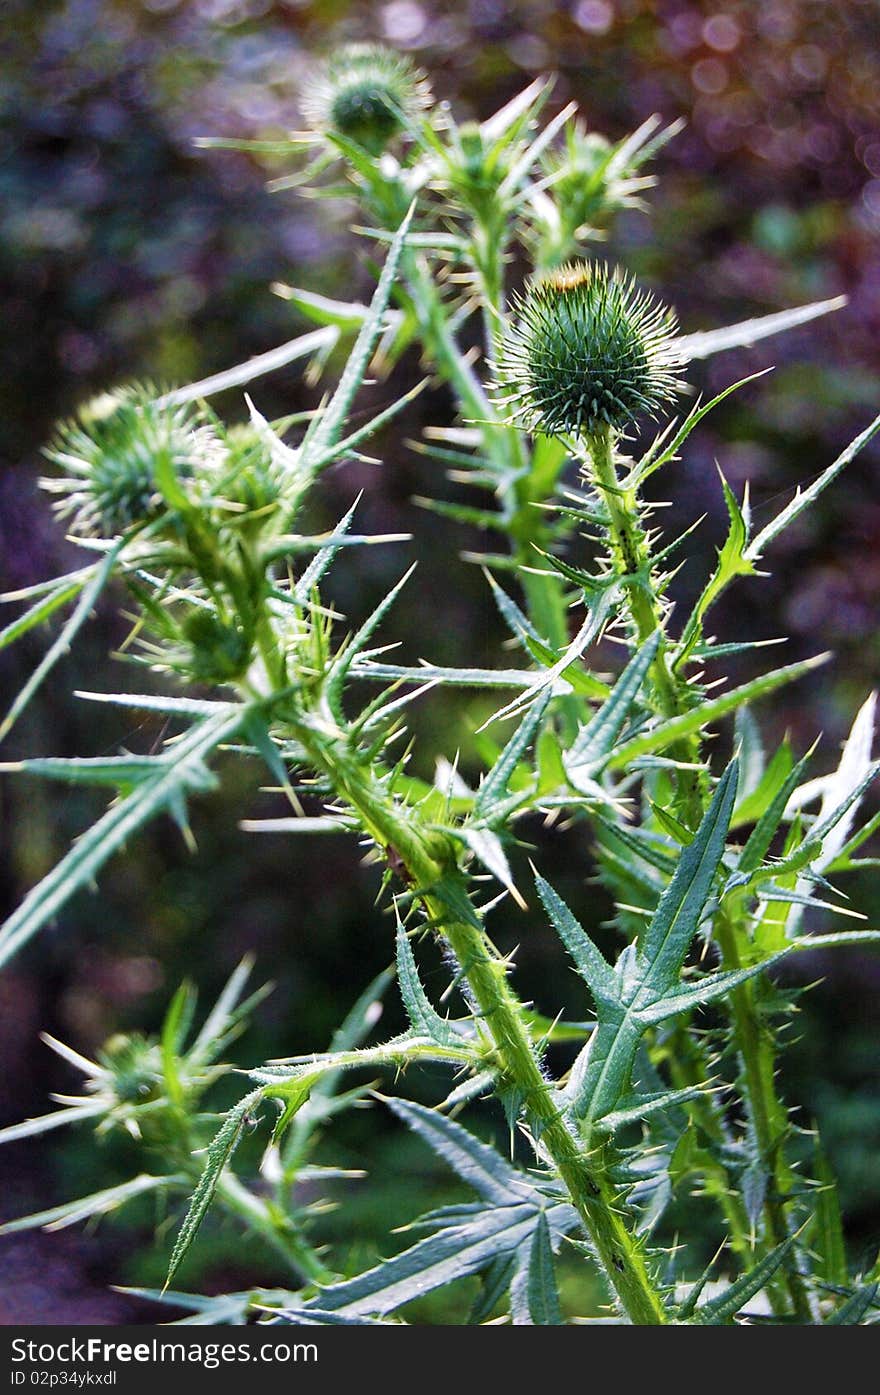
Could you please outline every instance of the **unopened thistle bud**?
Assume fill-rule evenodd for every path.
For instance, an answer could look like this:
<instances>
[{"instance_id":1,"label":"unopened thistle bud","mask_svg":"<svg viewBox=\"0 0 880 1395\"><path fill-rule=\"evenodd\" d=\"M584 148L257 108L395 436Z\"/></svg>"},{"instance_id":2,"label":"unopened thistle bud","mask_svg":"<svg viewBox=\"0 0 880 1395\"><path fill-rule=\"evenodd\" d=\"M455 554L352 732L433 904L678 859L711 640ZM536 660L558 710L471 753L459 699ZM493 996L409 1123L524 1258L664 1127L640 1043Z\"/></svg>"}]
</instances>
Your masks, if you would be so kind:
<instances>
[{"instance_id":1,"label":"unopened thistle bud","mask_svg":"<svg viewBox=\"0 0 880 1395\"><path fill-rule=\"evenodd\" d=\"M74 419L59 425L54 443L45 454L66 473L62 477L41 480L42 487L57 495L56 510L62 518L70 518L70 532L83 536L116 537L138 523L149 522L167 507L160 482L161 472L181 484L215 468L226 452L211 427L205 425L194 405L163 405L149 388L133 385L102 394L81 408Z\"/></svg>"},{"instance_id":2,"label":"unopened thistle bud","mask_svg":"<svg viewBox=\"0 0 880 1395\"><path fill-rule=\"evenodd\" d=\"M381 154L391 140L431 104L431 92L427 79L407 58L379 45L356 44L346 46L329 59L303 95L303 109L310 126L318 132L332 131L350 139L373 155Z\"/></svg>"},{"instance_id":3,"label":"unopened thistle bud","mask_svg":"<svg viewBox=\"0 0 880 1395\"><path fill-rule=\"evenodd\" d=\"M579 263L562 267L532 284L518 303L514 323L506 337L498 373L498 398L513 420L529 429L548 435L572 434L583 438L608 429L619 434L642 414L652 415L681 388L674 371L683 362L675 347L677 323L674 313L643 292L627 274L595 264Z\"/></svg>"}]
</instances>

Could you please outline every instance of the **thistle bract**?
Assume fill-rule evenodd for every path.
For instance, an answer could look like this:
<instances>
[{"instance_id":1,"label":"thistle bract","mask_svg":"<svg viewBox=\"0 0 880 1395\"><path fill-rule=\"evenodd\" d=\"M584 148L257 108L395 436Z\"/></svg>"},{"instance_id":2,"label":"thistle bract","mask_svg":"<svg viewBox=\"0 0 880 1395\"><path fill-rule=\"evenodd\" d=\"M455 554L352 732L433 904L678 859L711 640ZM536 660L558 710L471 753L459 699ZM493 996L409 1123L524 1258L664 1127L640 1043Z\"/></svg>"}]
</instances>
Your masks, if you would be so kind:
<instances>
[{"instance_id":1,"label":"thistle bract","mask_svg":"<svg viewBox=\"0 0 880 1395\"><path fill-rule=\"evenodd\" d=\"M354 141L372 154L379 154L400 131L429 105L431 96L427 81L409 60L378 45L358 44L345 47L329 59L304 95L303 108L310 125L318 132L333 131Z\"/></svg>"},{"instance_id":2,"label":"thistle bract","mask_svg":"<svg viewBox=\"0 0 880 1395\"><path fill-rule=\"evenodd\" d=\"M531 286L517 305L517 318L505 341L499 372L498 392L512 419L532 430L549 435L572 434L585 437L607 428L620 433L641 414L651 414L674 396L679 386L674 371L681 361L674 348L677 325L674 313L637 288L635 282L622 272L594 264L578 263L559 268Z\"/></svg>"},{"instance_id":3,"label":"thistle bract","mask_svg":"<svg viewBox=\"0 0 880 1395\"><path fill-rule=\"evenodd\" d=\"M62 477L41 480L43 487L58 496L56 506L59 516L70 519L70 532L83 536L116 537L137 524L151 521L166 505L163 482L185 482L217 464L225 454L223 446L193 405L164 405L149 389L134 385L104 393L81 408L75 418L59 426L54 444L45 454L66 472Z\"/></svg>"}]
</instances>

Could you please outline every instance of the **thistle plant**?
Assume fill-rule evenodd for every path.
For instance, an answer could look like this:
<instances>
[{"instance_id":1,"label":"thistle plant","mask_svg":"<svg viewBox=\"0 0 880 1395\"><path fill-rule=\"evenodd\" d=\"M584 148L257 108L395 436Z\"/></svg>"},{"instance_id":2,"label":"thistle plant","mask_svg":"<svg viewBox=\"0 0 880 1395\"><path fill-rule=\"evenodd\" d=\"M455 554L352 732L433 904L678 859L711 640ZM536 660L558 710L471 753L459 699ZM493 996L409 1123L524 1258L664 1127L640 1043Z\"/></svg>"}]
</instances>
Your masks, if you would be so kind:
<instances>
[{"instance_id":1,"label":"thistle plant","mask_svg":"<svg viewBox=\"0 0 880 1395\"><path fill-rule=\"evenodd\" d=\"M49 481L59 515L96 560L14 597L29 606L3 633L5 644L74 603L61 632L5 719L8 731L112 582L136 614L130 652L168 682L166 694L89 694L90 699L165 715L178 729L159 754L19 761L21 776L107 786L117 797L0 930L4 963L85 888L150 818L169 812L186 831L186 800L216 786L211 760L222 749L258 758L286 806L276 819L247 821L248 831L356 833L372 852L386 910L374 933L387 936L408 1028L376 1045L370 1032L387 980L370 985L326 1051L246 1067L250 1086L226 1114L212 1114L209 1096L242 1013L243 967L193 1038L193 991L176 995L160 1038L110 1042L98 1063L55 1045L86 1077L86 1093L4 1134L8 1141L68 1124L129 1131L147 1167L123 1185L4 1227L73 1222L155 1189L177 1207L169 1286L217 1207L266 1240L287 1272L286 1284L209 1300L176 1288L151 1295L191 1309L199 1321L405 1322L411 1300L468 1276L481 1281L468 1321L550 1325L598 1316L564 1308L554 1274L562 1256L602 1285L603 1320L642 1325L876 1321L880 1267L848 1260L835 1181L813 1121L792 1116L780 1091L778 1062L793 994L777 966L815 948L871 947L880 937L842 903L835 879L872 863L860 854L879 821L860 812L873 777L873 696L859 710L837 768L818 774L785 743L767 757L754 709L764 697L808 676L827 656L770 669L735 688L707 681L706 666L751 645L747 635L718 642L706 627L712 605L738 578L757 577L774 539L812 504L880 427L880 417L760 530L722 477L729 531L698 599L684 619L673 609L673 566L690 536L661 537L641 490L662 469L675 493L675 463L704 416L740 385L681 410L689 361L767 337L839 307L831 300L717 330L681 335L673 311L589 246L615 213L651 187L643 165L673 133L652 120L616 146L583 129L572 106L544 119L552 84L538 80L482 124L458 124L406 60L369 46L336 53L303 102L310 129L272 147L295 166L304 146L314 158L273 182L279 192L304 183L357 204L359 220L384 257L371 305L334 302L288 286L283 293L318 325L290 343L201 383L163 391L117 388L60 428L49 456L64 474ZM433 428L419 447L477 491L474 506L432 499L431 508L492 533L501 546L480 559L519 658L502 669L391 662L385 648L390 618L408 574L342 636L326 583L339 549L404 541L354 533L355 505L328 536L301 531L302 508L328 465L350 457L410 399L404 396L357 427L346 423L365 377L387 376L412 345L457 398L458 421ZM322 1207L298 1205L298 1181L339 1182L308 1162L318 1130L331 1146L335 1114L365 1097L364 1074L385 1079L380 1099L460 1176L476 1199L423 1216L416 1242L358 1274L321 1241ZM441 749L434 784L410 772L406 708L439 687L499 695L478 746L486 767L475 788ZM245 421L225 425L209 406L212 396L300 358L319 374L338 345L348 352L340 378L307 418L268 422L251 401ZM495 945L536 902L583 984L583 1023L536 1011L543 995ZM615 905L616 954L601 951L595 896L570 907L521 853L522 824L538 817L551 833L564 820ZM667 1230L670 1206L689 1208L694 1193L708 1199L720 1250L705 1268L695 1235ZM442 1010L423 987L422 944L439 943L451 978ZM449 1073L445 1096L431 1109L401 1093L424 1063ZM236 1146L255 1128L266 1145L260 1175L246 1180L235 1169ZM497 1149L459 1120L463 1110L501 1127ZM623 658L610 678L596 656L603 637L619 640ZM533 268L518 294L506 286L514 254Z\"/></svg>"}]
</instances>

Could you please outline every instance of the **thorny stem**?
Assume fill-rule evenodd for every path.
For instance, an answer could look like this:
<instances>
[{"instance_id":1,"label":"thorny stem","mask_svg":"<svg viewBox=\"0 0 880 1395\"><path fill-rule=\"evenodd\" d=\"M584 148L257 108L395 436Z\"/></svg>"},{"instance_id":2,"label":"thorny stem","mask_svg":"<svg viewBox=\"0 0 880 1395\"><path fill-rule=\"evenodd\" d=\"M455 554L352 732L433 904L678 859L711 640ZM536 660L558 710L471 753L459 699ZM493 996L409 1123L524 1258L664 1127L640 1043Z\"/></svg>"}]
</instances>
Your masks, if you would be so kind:
<instances>
[{"instance_id":1,"label":"thorny stem","mask_svg":"<svg viewBox=\"0 0 880 1395\"><path fill-rule=\"evenodd\" d=\"M607 429L591 436L588 442L592 481L606 510L612 549L612 562L622 584L639 644L659 632L661 639L650 673L658 706L664 718L675 717L687 710L684 685L670 670L664 615L655 587L648 541L639 521L638 502L634 491L621 488L614 460L614 444ZM686 823L695 829L703 812L703 782L699 775L700 755L697 737L689 737L676 744L672 751L685 768L676 771L679 807Z\"/></svg>"},{"instance_id":2,"label":"thorny stem","mask_svg":"<svg viewBox=\"0 0 880 1395\"><path fill-rule=\"evenodd\" d=\"M565 1184L608 1279L629 1319L637 1325L658 1325L669 1321L663 1300L648 1269L642 1242L631 1232L619 1207L619 1197L610 1175L608 1162L599 1150L587 1155L561 1114L549 1083L545 1080L530 1037L525 1010L508 982L506 971L467 896L454 851L446 838L419 825L415 811L408 807L404 813L371 772L363 769L342 745L321 739L296 722L290 728L314 767L329 778L337 794L355 810L363 827L381 848L393 848L405 870L412 892L422 904L431 927L447 941L490 1035L502 1078L521 1096L537 1150L551 1160Z\"/></svg>"},{"instance_id":3,"label":"thorny stem","mask_svg":"<svg viewBox=\"0 0 880 1395\"><path fill-rule=\"evenodd\" d=\"M540 559L535 547L547 546L546 528L531 485L530 463L522 433L513 425L500 421L496 410L455 339L434 280L420 255L405 251L402 266L419 322L424 349L455 393L463 418L479 430L484 453L497 467L500 479L506 483L499 502L511 538L514 560L523 568L533 568ZM542 637L556 649L564 649L569 637L561 585L552 577L525 571L520 576L532 620ZM500 332L502 286L492 279L482 287L486 295L495 297L487 314L487 334Z\"/></svg>"},{"instance_id":4,"label":"thorny stem","mask_svg":"<svg viewBox=\"0 0 880 1395\"><path fill-rule=\"evenodd\" d=\"M791 1234L784 1207L796 1180L784 1153L784 1144L788 1131L786 1112L777 1096L774 1083L775 1055L772 1036L761 1023L757 1008L754 982L748 981L731 992L731 1015L735 1025L737 1046L744 1074L744 1091L760 1157L768 1169L769 1183L764 1208L765 1238L769 1248L779 1244ZM743 963L740 948L741 927L723 909L717 918L716 936L725 969L739 969ZM814 1317L807 1289L795 1261L785 1273L795 1314L801 1322L811 1324Z\"/></svg>"},{"instance_id":5,"label":"thorny stem","mask_svg":"<svg viewBox=\"0 0 880 1395\"><path fill-rule=\"evenodd\" d=\"M225 1169L217 1181L217 1196L220 1203L257 1233L299 1273L311 1282L325 1284L332 1282L337 1276L325 1266L312 1248L297 1231L286 1213L279 1208L274 1209L244 1186L229 1169Z\"/></svg>"},{"instance_id":6,"label":"thorny stem","mask_svg":"<svg viewBox=\"0 0 880 1395\"><path fill-rule=\"evenodd\" d=\"M655 587L648 540L640 524L635 492L620 487L614 460L614 446L608 431L591 436L589 444L592 480L606 508L613 554L639 643L659 630L662 639L650 674L661 715L671 718L687 710L686 684L669 666L664 617ZM785 1112L775 1092L773 1047L755 1012L754 985L749 982L731 993L731 1010L744 1069L745 1097L761 1154L771 1174L771 1192L765 1204L764 1248L771 1249L790 1234L784 1214L784 1200L792 1189L793 1177L784 1155L784 1141L787 1131ZM706 808L708 789L699 769L679 770L677 810L690 827L696 827ZM786 1311L785 1280L791 1307L801 1322L813 1321L809 1299L795 1256L783 1279L769 1286L776 1311ZM717 919L716 936L725 969L741 968L739 928L723 912ZM741 1235L743 1214L741 1203L730 1198L727 1185L718 1188L732 1235ZM696 734L672 749L678 760L691 767L701 767L701 742ZM699 1106L709 1138L724 1121L714 1106L705 1101ZM703 1056L694 1042L690 1052ZM686 1027L679 1028L679 1040L685 1037Z\"/></svg>"}]
</instances>

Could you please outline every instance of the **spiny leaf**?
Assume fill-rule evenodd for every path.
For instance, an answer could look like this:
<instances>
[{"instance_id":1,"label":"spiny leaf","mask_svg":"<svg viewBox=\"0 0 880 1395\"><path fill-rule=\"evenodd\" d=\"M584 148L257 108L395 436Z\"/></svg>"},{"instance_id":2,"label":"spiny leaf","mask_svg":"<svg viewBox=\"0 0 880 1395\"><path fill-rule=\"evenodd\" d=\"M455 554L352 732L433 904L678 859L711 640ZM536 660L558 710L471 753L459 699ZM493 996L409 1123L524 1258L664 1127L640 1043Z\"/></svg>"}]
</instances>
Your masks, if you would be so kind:
<instances>
[{"instance_id":1,"label":"spiny leaf","mask_svg":"<svg viewBox=\"0 0 880 1395\"><path fill-rule=\"evenodd\" d=\"M198 787L204 787L204 758L239 730L248 708L225 705L220 714L199 722L162 757L157 758L154 774L137 785L131 794L113 806L76 841L68 853L25 899L0 930L0 965L5 963L49 920L54 916L77 890L90 883L104 864L144 823L171 804L194 783Z\"/></svg>"},{"instance_id":2,"label":"spiny leaf","mask_svg":"<svg viewBox=\"0 0 880 1395\"><path fill-rule=\"evenodd\" d=\"M439 1156L484 1200L498 1206L504 1206L527 1198L531 1193L531 1187L525 1175L519 1172L491 1146L478 1140L465 1128L444 1116L411 1101L398 1098L387 1099L388 1107Z\"/></svg>"},{"instance_id":3,"label":"spiny leaf","mask_svg":"<svg viewBox=\"0 0 880 1395\"><path fill-rule=\"evenodd\" d=\"M813 754L809 752L789 773L779 786L771 801L757 822L739 857L738 866L742 872L749 873L756 871L765 857L780 825L792 794L798 786Z\"/></svg>"},{"instance_id":4,"label":"spiny leaf","mask_svg":"<svg viewBox=\"0 0 880 1395\"><path fill-rule=\"evenodd\" d=\"M78 595L96 568L92 567L70 576L59 578L48 593L39 595L35 603L20 616L0 631L0 650L9 646L37 625L47 620L59 608Z\"/></svg>"},{"instance_id":5,"label":"spiny leaf","mask_svg":"<svg viewBox=\"0 0 880 1395\"><path fill-rule=\"evenodd\" d=\"M615 1003L617 998L617 982L614 971L577 921L568 907L544 878L537 874L535 880L540 897L554 926L572 958L578 972L584 980L596 1002L606 1001L610 1004Z\"/></svg>"},{"instance_id":6,"label":"spiny leaf","mask_svg":"<svg viewBox=\"0 0 880 1395\"><path fill-rule=\"evenodd\" d=\"M816 1134L814 1150L814 1170L817 1186L815 1193L814 1227L811 1233L811 1246L818 1259L817 1276L827 1284L842 1286L848 1283L846 1251L836 1179Z\"/></svg>"},{"instance_id":7,"label":"spiny leaf","mask_svg":"<svg viewBox=\"0 0 880 1395\"><path fill-rule=\"evenodd\" d=\"M312 592L330 565L339 550L339 542L335 541L327 544L318 552L297 582L293 591L293 600L300 605L306 605L311 597ZM359 501L355 501L334 529L334 535L337 540L347 533L352 521Z\"/></svg>"},{"instance_id":8,"label":"spiny leaf","mask_svg":"<svg viewBox=\"0 0 880 1395\"><path fill-rule=\"evenodd\" d=\"M608 1131L604 1119L614 1114L629 1091L639 1045L653 1018L665 1015L664 1001L681 995L680 972L688 949L707 907L722 856L730 816L736 794L737 764L734 759L724 773L691 844L683 850L676 871L651 920L636 944L628 944L615 965L613 989L597 999L597 1025L589 1043L574 1062L566 1092L588 1145L596 1129ZM669 1011L677 1010L670 1001Z\"/></svg>"},{"instance_id":9,"label":"spiny leaf","mask_svg":"<svg viewBox=\"0 0 880 1395\"><path fill-rule=\"evenodd\" d=\"M212 1201L222 1172L229 1161L239 1141L246 1116L264 1096L263 1088L259 1088L249 1093L230 1110L207 1151L205 1166L178 1234L171 1256L164 1288L168 1288L193 1242Z\"/></svg>"},{"instance_id":10,"label":"spiny leaf","mask_svg":"<svg viewBox=\"0 0 880 1395\"><path fill-rule=\"evenodd\" d=\"M754 564L746 558L745 551L748 541L748 526L745 501L742 509L722 474L721 481L730 522L728 534L723 548L719 551L716 569L693 608L684 629L675 657L676 667L687 662L703 635L703 622L707 612L730 583L738 577L754 574Z\"/></svg>"},{"instance_id":11,"label":"spiny leaf","mask_svg":"<svg viewBox=\"0 0 880 1395\"><path fill-rule=\"evenodd\" d=\"M762 339L782 332L844 307L847 303L846 296L838 296L775 313L750 319L734 325L678 337L677 348L689 359L703 359L715 353L752 345Z\"/></svg>"},{"instance_id":12,"label":"spiny leaf","mask_svg":"<svg viewBox=\"0 0 880 1395\"><path fill-rule=\"evenodd\" d=\"M78 603L57 637L14 701L0 727L0 741L4 738L25 709L57 662L70 648L76 635L87 619L110 578L123 548L129 540L127 536L120 539L111 547L97 567L86 585L82 589Z\"/></svg>"},{"instance_id":13,"label":"spiny leaf","mask_svg":"<svg viewBox=\"0 0 880 1395\"><path fill-rule=\"evenodd\" d=\"M764 972L785 956L787 949L747 967L708 975L695 982L664 996L656 1002L639 1010L639 1017L644 1023L655 1024L680 1013L694 1010L720 998L758 974Z\"/></svg>"},{"instance_id":14,"label":"spiny leaf","mask_svg":"<svg viewBox=\"0 0 880 1395\"><path fill-rule=\"evenodd\" d=\"M796 1237L789 1237L759 1261L756 1265L730 1285L721 1295L698 1308L694 1318L697 1323L705 1325L722 1325L730 1322L749 1300L759 1293L784 1263L794 1246Z\"/></svg>"},{"instance_id":15,"label":"spiny leaf","mask_svg":"<svg viewBox=\"0 0 880 1395\"><path fill-rule=\"evenodd\" d=\"M758 561L770 543L810 506L836 477L855 457L880 429L880 414L871 423L810 486L802 490L798 487L793 500L751 541L746 554L749 560Z\"/></svg>"},{"instance_id":16,"label":"spiny leaf","mask_svg":"<svg viewBox=\"0 0 880 1395\"><path fill-rule=\"evenodd\" d=\"M396 940L397 972L401 996L412 1027L416 1034L435 1040L440 1045L451 1045L456 1039L456 1033L450 1023L439 1016L430 1003L421 984L416 963L407 933L402 921L398 918Z\"/></svg>"},{"instance_id":17,"label":"spiny leaf","mask_svg":"<svg viewBox=\"0 0 880 1395\"><path fill-rule=\"evenodd\" d=\"M623 488L628 489L639 486L653 473L674 459L687 438L700 421L733 392L764 375L767 370L763 370L730 385L707 403L697 403L668 443L663 445L668 433L664 432L654 446L641 461L637 463L623 484Z\"/></svg>"},{"instance_id":18,"label":"spiny leaf","mask_svg":"<svg viewBox=\"0 0 880 1395\"><path fill-rule=\"evenodd\" d=\"M514 734L505 746L477 791L474 807L475 817L491 824L494 811L507 800L509 782L521 758L528 748L545 715L552 694L548 691L530 709Z\"/></svg>"},{"instance_id":19,"label":"spiny leaf","mask_svg":"<svg viewBox=\"0 0 880 1395\"><path fill-rule=\"evenodd\" d=\"M677 974L703 914L720 864L737 790L738 762L735 758L727 767L719 782L710 805L691 844L683 850L677 869L639 945L640 952L650 966L645 982L664 989L669 987Z\"/></svg>"},{"instance_id":20,"label":"spiny leaf","mask_svg":"<svg viewBox=\"0 0 880 1395\"><path fill-rule=\"evenodd\" d=\"M825 1325L859 1325L870 1310L878 1306L878 1294L880 1294L880 1283L871 1283L860 1287L827 1319Z\"/></svg>"},{"instance_id":21,"label":"spiny leaf","mask_svg":"<svg viewBox=\"0 0 880 1395\"><path fill-rule=\"evenodd\" d=\"M660 638L659 632L655 632L638 650L621 674L608 699L579 734L564 758L565 769L573 786L580 790L585 776L592 779L602 768L613 750L645 681L649 669L656 655Z\"/></svg>"},{"instance_id":22,"label":"spiny leaf","mask_svg":"<svg viewBox=\"0 0 880 1395\"><path fill-rule=\"evenodd\" d=\"M556 1283L551 1239L546 1217L542 1210L539 1216L530 1245L520 1257L519 1267L511 1285L511 1309L514 1325L564 1325Z\"/></svg>"},{"instance_id":23,"label":"spiny leaf","mask_svg":"<svg viewBox=\"0 0 880 1395\"><path fill-rule=\"evenodd\" d=\"M308 468L336 443L356 393L362 382L381 330L415 209L413 202L393 237L379 281L338 385L328 405L318 419L314 431L309 434L303 444L303 465Z\"/></svg>"},{"instance_id":24,"label":"spiny leaf","mask_svg":"<svg viewBox=\"0 0 880 1395\"><path fill-rule=\"evenodd\" d=\"M635 760L649 753L667 749L685 737L702 730L719 718L774 691L780 687L801 678L827 660L829 655L822 655L772 671L717 698L703 702L700 706L681 715L664 721L618 746L608 763L611 770L627 768Z\"/></svg>"},{"instance_id":25,"label":"spiny leaf","mask_svg":"<svg viewBox=\"0 0 880 1395\"><path fill-rule=\"evenodd\" d=\"M265 353L255 356L241 364L184 387L175 389L158 399L158 405L175 405L201 400L247 383L287 366L296 360L326 353L336 344L339 332L335 326L328 326L299 336Z\"/></svg>"},{"instance_id":26,"label":"spiny leaf","mask_svg":"<svg viewBox=\"0 0 880 1395\"><path fill-rule=\"evenodd\" d=\"M0 1236L38 1228L56 1231L88 1219L115 1211L129 1200L149 1192L177 1187L188 1180L182 1175L150 1175L142 1174L128 1181L46 1210L13 1220L0 1225Z\"/></svg>"},{"instance_id":27,"label":"spiny leaf","mask_svg":"<svg viewBox=\"0 0 880 1395\"><path fill-rule=\"evenodd\" d=\"M731 828L735 829L757 821L767 812L793 768L794 758L787 737L777 749L764 769L757 784L745 787L744 780L740 781L740 797L731 822ZM751 716L749 707L742 707L736 714L737 722Z\"/></svg>"}]
</instances>

